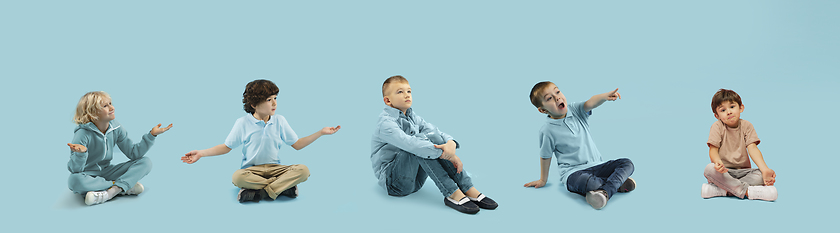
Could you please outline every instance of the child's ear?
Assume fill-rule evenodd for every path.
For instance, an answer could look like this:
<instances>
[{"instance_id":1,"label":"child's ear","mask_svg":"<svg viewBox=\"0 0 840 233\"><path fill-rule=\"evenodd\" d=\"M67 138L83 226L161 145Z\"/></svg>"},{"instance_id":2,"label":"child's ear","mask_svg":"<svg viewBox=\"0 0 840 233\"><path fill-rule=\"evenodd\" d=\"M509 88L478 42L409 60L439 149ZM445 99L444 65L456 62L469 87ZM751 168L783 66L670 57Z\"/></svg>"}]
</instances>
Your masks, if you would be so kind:
<instances>
[{"instance_id":1,"label":"child's ear","mask_svg":"<svg viewBox=\"0 0 840 233\"><path fill-rule=\"evenodd\" d=\"M745 105L741 104L740 107L740 111L742 114L745 108Z\"/></svg>"},{"instance_id":2,"label":"child's ear","mask_svg":"<svg viewBox=\"0 0 840 233\"><path fill-rule=\"evenodd\" d=\"M385 96L384 95L383 100L385 103L385 104L390 106L390 102L391 102L389 98L390 97Z\"/></svg>"},{"instance_id":3,"label":"child's ear","mask_svg":"<svg viewBox=\"0 0 840 233\"><path fill-rule=\"evenodd\" d=\"M719 119L717 112L714 112L714 117L717 119Z\"/></svg>"},{"instance_id":4,"label":"child's ear","mask_svg":"<svg viewBox=\"0 0 840 233\"><path fill-rule=\"evenodd\" d=\"M548 112L546 110L541 107L539 107L538 110L539 112L544 114L548 114Z\"/></svg>"}]
</instances>

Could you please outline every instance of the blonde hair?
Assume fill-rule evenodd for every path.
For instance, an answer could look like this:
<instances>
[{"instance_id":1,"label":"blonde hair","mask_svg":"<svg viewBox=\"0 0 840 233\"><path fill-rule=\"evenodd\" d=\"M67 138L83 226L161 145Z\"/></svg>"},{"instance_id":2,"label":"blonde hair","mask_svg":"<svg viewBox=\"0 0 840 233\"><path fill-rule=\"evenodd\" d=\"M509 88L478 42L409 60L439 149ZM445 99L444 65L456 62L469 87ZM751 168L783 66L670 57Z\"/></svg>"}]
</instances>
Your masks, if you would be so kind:
<instances>
[{"instance_id":1,"label":"blonde hair","mask_svg":"<svg viewBox=\"0 0 840 233\"><path fill-rule=\"evenodd\" d=\"M385 80L382 87L382 90L383 98L386 94L386 90L390 83L398 83L396 82L403 83L408 83L408 80L402 76L400 75L394 75L396 76L392 76Z\"/></svg>"},{"instance_id":2,"label":"blonde hair","mask_svg":"<svg viewBox=\"0 0 840 233\"><path fill-rule=\"evenodd\" d=\"M103 91L92 91L94 92L89 92L82 96L77 105L74 117L73 118L74 123L79 124L84 124L98 120L98 117L100 106L103 100L107 98L110 99L110 95Z\"/></svg>"}]
</instances>

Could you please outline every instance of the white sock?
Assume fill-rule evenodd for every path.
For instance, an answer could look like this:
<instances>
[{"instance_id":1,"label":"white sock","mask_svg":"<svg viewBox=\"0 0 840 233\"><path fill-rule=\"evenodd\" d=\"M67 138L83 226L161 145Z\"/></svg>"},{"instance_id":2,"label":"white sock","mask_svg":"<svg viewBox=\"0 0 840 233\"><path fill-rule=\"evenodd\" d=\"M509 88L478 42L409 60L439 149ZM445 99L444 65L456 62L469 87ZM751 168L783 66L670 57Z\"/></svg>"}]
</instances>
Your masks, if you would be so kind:
<instances>
[{"instance_id":1,"label":"white sock","mask_svg":"<svg viewBox=\"0 0 840 233\"><path fill-rule=\"evenodd\" d=\"M118 194L123 191L120 187L116 186L113 186L107 190L106 191L108 196L107 197L108 200L112 199L114 197Z\"/></svg>"}]
</instances>

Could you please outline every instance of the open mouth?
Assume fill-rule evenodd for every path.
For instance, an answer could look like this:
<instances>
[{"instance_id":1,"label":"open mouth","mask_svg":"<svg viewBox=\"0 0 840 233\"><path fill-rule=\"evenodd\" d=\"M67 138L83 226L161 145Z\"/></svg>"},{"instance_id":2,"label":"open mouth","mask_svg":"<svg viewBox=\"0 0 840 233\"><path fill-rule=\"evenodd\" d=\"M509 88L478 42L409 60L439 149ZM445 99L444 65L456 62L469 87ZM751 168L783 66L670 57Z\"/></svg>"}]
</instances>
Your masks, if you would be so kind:
<instances>
[{"instance_id":1,"label":"open mouth","mask_svg":"<svg viewBox=\"0 0 840 233\"><path fill-rule=\"evenodd\" d=\"M565 103L562 103L562 102L557 106L561 109L563 109L565 107Z\"/></svg>"}]
</instances>

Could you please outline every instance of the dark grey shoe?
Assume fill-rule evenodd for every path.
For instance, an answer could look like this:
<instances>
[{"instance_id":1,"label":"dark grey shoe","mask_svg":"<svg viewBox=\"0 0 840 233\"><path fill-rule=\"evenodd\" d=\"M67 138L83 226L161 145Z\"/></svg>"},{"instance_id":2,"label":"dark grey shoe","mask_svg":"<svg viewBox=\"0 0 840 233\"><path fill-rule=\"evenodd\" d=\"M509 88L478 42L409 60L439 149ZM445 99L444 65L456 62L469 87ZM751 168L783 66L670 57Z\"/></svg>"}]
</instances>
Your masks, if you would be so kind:
<instances>
[{"instance_id":1,"label":"dark grey shoe","mask_svg":"<svg viewBox=\"0 0 840 233\"><path fill-rule=\"evenodd\" d=\"M628 177L622 185L618 188L617 192L625 193L628 192L633 191L636 187L636 183L634 179Z\"/></svg>"},{"instance_id":2,"label":"dark grey shoe","mask_svg":"<svg viewBox=\"0 0 840 233\"><path fill-rule=\"evenodd\" d=\"M260 199L258 198L259 196L258 194L259 190L247 189L242 188L239 193L237 198L240 203L243 203L248 201L259 202Z\"/></svg>"},{"instance_id":3,"label":"dark grey shoe","mask_svg":"<svg viewBox=\"0 0 840 233\"><path fill-rule=\"evenodd\" d=\"M292 198L296 198L298 195L298 190L296 186L294 186L292 187L287 189L280 193L279 195L286 196Z\"/></svg>"},{"instance_id":4,"label":"dark grey shoe","mask_svg":"<svg viewBox=\"0 0 840 233\"><path fill-rule=\"evenodd\" d=\"M498 205L495 201L481 193L482 194L479 194L477 198L474 198L468 197L468 199L482 209L488 209L492 210L497 208L499 206Z\"/></svg>"},{"instance_id":5,"label":"dark grey shoe","mask_svg":"<svg viewBox=\"0 0 840 233\"><path fill-rule=\"evenodd\" d=\"M466 197L463 198L459 201L455 201L455 200L445 196L444 201L445 205L450 207L460 212L468 214L474 214L478 212L480 210L478 206L472 202Z\"/></svg>"}]
</instances>

